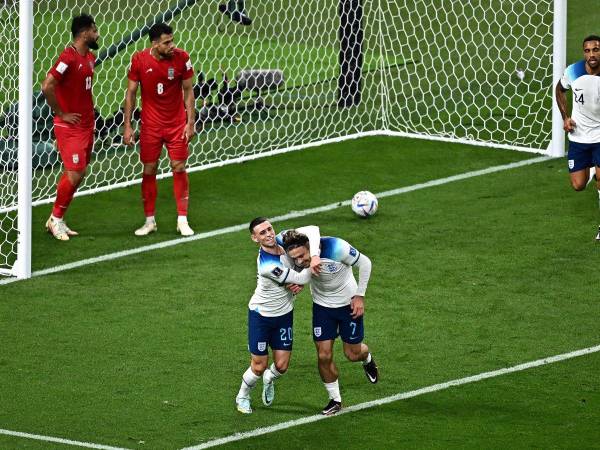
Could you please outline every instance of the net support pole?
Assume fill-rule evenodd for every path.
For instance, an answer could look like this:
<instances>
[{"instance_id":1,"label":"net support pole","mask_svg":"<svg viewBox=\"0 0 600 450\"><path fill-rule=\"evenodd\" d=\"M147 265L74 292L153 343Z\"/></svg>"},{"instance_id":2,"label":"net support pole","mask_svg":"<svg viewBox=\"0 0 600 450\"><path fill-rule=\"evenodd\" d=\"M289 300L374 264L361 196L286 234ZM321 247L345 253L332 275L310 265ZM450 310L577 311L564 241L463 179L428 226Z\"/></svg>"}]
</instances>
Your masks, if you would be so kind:
<instances>
[{"instance_id":1,"label":"net support pole","mask_svg":"<svg viewBox=\"0 0 600 450\"><path fill-rule=\"evenodd\" d=\"M552 114L552 142L550 150L551 156L559 157L565 155L565 138L562 117L556 103L555 87L561 78L566 66L566 44L567 22L567 0L554 0L553 42L553 82L552 91L553 95Z\"/></svg>"},{"instance_id":2,"label":"net support pole","mask_svg":"<svg viewBox=\"0 0 600 450\"><path fill-rule=\"evenodd\" d=\"M33 57L33 2L29 0L19 0L19 105L18 134L18 196L17 227L18 231L17 242L17 259L13 268L14 275L19 278L31 278L31 201L32 179L32 131Z\"/></svg>"},{"instance_id":3,"label":"net support pole","mask_svg":"<svg viewBox=\"0 0 600 450\"><path fill-rule=\"evenodd\" d=\"M340 22L338 34L340 46L339 58L340 72L338 83L338 106L343 107L348 107L360 104L361 100L362 75L363 55L362 47L363 35L362 19L363 13L362 0L339 0L338 11Z\"/></svg>"}]
</instances>

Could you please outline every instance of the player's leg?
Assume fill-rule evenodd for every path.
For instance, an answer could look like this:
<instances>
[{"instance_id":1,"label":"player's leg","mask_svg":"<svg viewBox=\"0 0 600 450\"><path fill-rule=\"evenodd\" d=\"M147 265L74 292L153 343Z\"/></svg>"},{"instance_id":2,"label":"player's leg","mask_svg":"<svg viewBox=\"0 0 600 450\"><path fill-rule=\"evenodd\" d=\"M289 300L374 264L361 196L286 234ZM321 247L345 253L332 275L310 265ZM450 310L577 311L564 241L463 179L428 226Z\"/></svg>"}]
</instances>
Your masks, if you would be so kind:
<instances>
[{"instance_id":1,"label":"player's leg","mask_svg":"<svg viewBox=\"0 0 600 450\"><path fill-rule=\"evenodd\" d=\"M268 318L262 316L257 312L248 310L248 345L251 355L251 360L250 365L243 374L240 388L236 398L236 407L241 413L248 414L252 413L250 398L250 393L260 379L267 367L268 363L268 341L271 330L271 325Z\"/></svg>"},{"instance_id":2,"label":"player's leg","mask_svg":"<svg viewBox=\"0 0 600 450\"><path fill-rule=\"evenodd\" d=\"M189 155L189 146L187 141L181 138L182 130L185 126L185 123L182 128L177 128L173 130L165 131L163 135L166 143L167 149L171 163L171 167L173 175L173 190L178 214L176 230L183 236L190 236L195 233L188 224L189 180L186 168L187 159Z\"/></svg>"},{"instance_id":3,"label":"player's leg","mask_svg":"<svg viewBox=\"0 0 600 450\"><path fill-rule=\"evenodd\" d=\"M145 236L158 230L155 218L155 211L157 195L157 183L156 178L159 159L163 143L160 134L154 130L146 128L142 126L140 137L140 159L143 165L143 169L141 189L145 221L143 225L134 231L136 236Z\"/></svg>"},{"instance_id":4,"label":"player's leg","mask_svg":"<svg viewBox=\"0 0 600 450\"><path fill-rule=\"evenodd\" d=\"M55 127L55 133L58 149L65 169L57 185L57 192L51 215L46 223L46 228L57 240L69 240L69 236L74 236L78 234L66 225L64 217L78 187L83 180L90 157L93 144L93 130L82 130L65 127Z\"/></svg>"},{"instance_id":5,"label":"player's leg","mask_svg":"<svg viewBox=\"0 0 600 450\"><path fill-rule=\"evenodd\" d=\"M331 314L331 309L317 304L313 303L313 338L317 353L319 374L329 397L329 403L322 409L322 414L327 415L335 414L341 410L341 397L339 387L339 373L336 365L333 359L333 349L334 341L338 334L337 326L337 322Z\"/></svg>"},{"instance_id":6,"label":"player's leg","mask_svg":"<svg viewBox=\"0 0 600 450\"><path fill-rule=\"evenodd\" d=\"M363 342L364 336L364 315L357 318L352 318L352 310L349 304L347 307L337 309L339 324L339 329L340 337L343 343L343 347L346 358L353 362L361 361L368 380L372 383L377 383L378 379L378 368L371 354L367 345Z\"/></svg>"},{"instance_id":7,"label":"player's leg","mask_svg":"<svg viewBox=\"0 0 600 450\"><path fill-rule=\"evenodd\" d=\"M592 157L594 165L593 169L595 173L596 177L596 186L598 194L599 200L599 209L600 207L600 149L600 143L595 143L597 144L592 144ZM596 236L596 240L600 242L600 225Z\"/></svg>"},{"instance_id":8,"label":"player's leg","mask_svg":"<svg viewBox=\"0 0 600 450\"><path fill-rule=\"evenodd\" d=\"M594 166L592 151L590 145L574 142L569 142L568 159L568 165L571 185L574 190L579 191L584 190L588 182L590 173L590 167Z\"/></svg>"},{"instance_id":9,"label":"player's leg","mask_svg":"<svg viewBox=\"0 0 600 450\"><path fill-rule=\"evenodd\" d=\"M173 187L177 210L177 223L176 230L183 236L192 236L194 232L189 225L187 216L188 212L189 192L189 179L186 170L186 161L184 160L171 161L171 165L173 172Z\"/></svg>"},{"instance_id":10,"label":"player's leg","mask_svg":"<svg viewBox=\"0 0 600 450\"><path fill-rule=\"evenodd\" d=\"M334 340L326 340L322 341L315 341L318 358L318 368L321 379L328 394L329 400L327 404L322 410L322 414L327 415L333 415L341 410L342 402L339 385L339 373L336 365L333 359L333 350Z\"/></svg>"},{"instance_id":11,"label":"player's leg","mask_svg":"<svg viewBox=\"0 0 600 450\"><path fill-rule=\"evenodd\" d=\"M293 311L277 318L277 322L272 330L270 338L270 344L273 351L273 363L263 372L263 387L262 398L263 402L266 406L270 406L273 402L275 395L275 389L274 384L275 380L281 377L287 370L291 356L293 340Z\"/></svg>"}]
</instances>

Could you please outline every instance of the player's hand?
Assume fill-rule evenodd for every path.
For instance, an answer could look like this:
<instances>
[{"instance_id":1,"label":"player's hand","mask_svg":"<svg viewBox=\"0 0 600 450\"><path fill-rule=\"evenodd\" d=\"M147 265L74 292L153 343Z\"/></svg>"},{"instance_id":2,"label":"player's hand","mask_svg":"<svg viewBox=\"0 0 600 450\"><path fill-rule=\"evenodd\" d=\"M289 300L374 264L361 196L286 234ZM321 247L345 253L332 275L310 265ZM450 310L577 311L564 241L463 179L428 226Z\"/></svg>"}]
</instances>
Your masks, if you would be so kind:
<instances>
[{"instance_id":1,"label":"player's hand","mask_svg":"<svg viewBox=\"0 0 600 450\"><path fill-rule=\"evenodd\" d=\"M318 277L321 271L321 260L319 256L316 255L311 257L310 268L312 274Z\"/></svg>"},{"instance_id":2,"label":"player's hand","mask_svg":"<svg viewBox=\"0 0 600 450\"><path fill-rule=\"evenodd\" d=\"M295 295L299 293L303 290L304 286L303 285L293 284L291 283L286 285L286 288L292 292Z\"/></svg>"},{"instance_id":3,"label":"player's hand","mask_svg":"<svg viewBox=\"0 0 600 450\"><path fill-rule=\"evenodd\" d=\"M569 118L564 119L563 129L567 132L571 132L575 130L576 124L574 120L572 118L568 117Z\"/></svg>"},{"instance_id":4,"label":"player's hand","mask_svg":"<svg viewBox=\"0 0 600 450\"><path fill-rule=\"evenodd\" d=\"M58 116L65 122L71 124L77 124L80 122L81 118L81 114L79 113L64 113L64 112L59 115Z\"/></svg>"},{"instance_id":5,"label":"player's hand","mask_svg":"<svg viewBox=\"0 0 600 450\"><path fill-rule=\"evenodd\" d=\"M125 145L132 146L134 145L134 132L132 127L130 126L126 126L124 127L123 136L123 141Z\"/></svg>"},{"instance_id":6,"label":"player's hand","mask_svg":"<svg viewBox=\"0 0 600 450\"><path fill-rule=\"evenodd\" d=\"M182 134L182 139L188 141L186 142L190 142L193 137L194 137L196 133L195 128L195 124L193 123L187 123L185 127Z\"/></svg>"},{"instance_id":7,"label":"player's hand","mask_svg":"<svg viewBox=\"0 0 600 450\"><path fill-rule=\"evenodd\" d=\"M365 297L356 295L352 298L350 306L352 311L350 316L354 319L361 317L364 313L364 298Z\"/></svg>"}]
</instances>

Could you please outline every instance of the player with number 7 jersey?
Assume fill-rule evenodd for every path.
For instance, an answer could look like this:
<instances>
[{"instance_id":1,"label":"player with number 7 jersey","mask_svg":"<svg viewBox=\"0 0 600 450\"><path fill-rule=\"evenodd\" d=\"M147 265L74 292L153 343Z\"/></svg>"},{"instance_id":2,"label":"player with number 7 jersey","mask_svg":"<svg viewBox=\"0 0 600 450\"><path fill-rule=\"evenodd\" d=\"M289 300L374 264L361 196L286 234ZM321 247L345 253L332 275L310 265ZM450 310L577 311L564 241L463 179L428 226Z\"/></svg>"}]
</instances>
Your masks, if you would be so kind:
<instances>
[{"instance_id":1,"label":"player with number 7 jersey","mask_svg":"<svg viewBox=\"0 0 600 450\"><path fill-rule=\"evenodd\" d=\"M142 189L142 196L146 220L143 226L134 231L136 236L144 236L156 231L155 210L157 191L156 175L162 147L166 146L173 173L173 184L178 216L177 223L177 231L184 236L190 236L194 234L187 221L189 190L189 183L186 171L186 164L189 154L189 142L195 133L195 106L192 79L194 73L189 55L183 50L175 47L172 28L163 22L152 26L148 32L152 46L133 54L128 74L128 84L124 112L124 143L130 146L134 145L133 132L131 122L138 86L141 86L141 106L140 159L143 164Z\"/></svg>"}]
</instances>

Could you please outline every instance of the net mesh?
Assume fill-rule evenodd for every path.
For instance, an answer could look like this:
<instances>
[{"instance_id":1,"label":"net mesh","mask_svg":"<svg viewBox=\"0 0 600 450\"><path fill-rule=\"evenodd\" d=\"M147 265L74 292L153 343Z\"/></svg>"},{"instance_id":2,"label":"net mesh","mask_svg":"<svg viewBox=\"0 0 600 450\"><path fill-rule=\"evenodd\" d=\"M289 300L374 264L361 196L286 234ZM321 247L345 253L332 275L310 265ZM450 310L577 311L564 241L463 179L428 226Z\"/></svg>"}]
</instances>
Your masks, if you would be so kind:
<instances>
[{"instance_id":1,"label":"net mesh","mask_svg":"<svg viewBox=\"0 0 600 450\"><path fill-rule=\"evenodd\" d=\"M79 192L93 192L137 181L142 171L137 150L121 144L122 116L127 69L133 52L150 46L143 28L163 19L173 27L176 45L189 53L196 73L197 136L191 146L188 167L200 168L357 133L384 130L538 149L545 149L550 139L552 0L479 0L468 2L449 0L386 1L380 0L153 0L35 0L34 5L33 204L52 202L62 166L54 145L51 113L39 91L39 85L63 48L71 42L70 18L84 11L94 16L101 36L93 87L96 110L96 137L93 158ZM16 194L16 134L18 1L0 0L2 48L0 70L2 117L0 184L2 200L0 207L0 266L10 267L15 258ZM168 158L162 158L158 174L169 175Z\"/></svg>"},{"instance_id":2,"label":"net mesh","mask_svg":"<svg viewBox=\"0 0 600 450\"><path fill-rule=\"evenodd\" d=\"M18 174L16 165L17 155L16 129L17 123L13 120L9 121L7 117L0 115L0 271L10 269L16 260L17 242L17 178ZM15 105L18 101L18 38L19 32L18 11L18 4L11 0L0 0L0 39L3 47L0 53L0 105Z\"/></svg>"}]
</instances>

